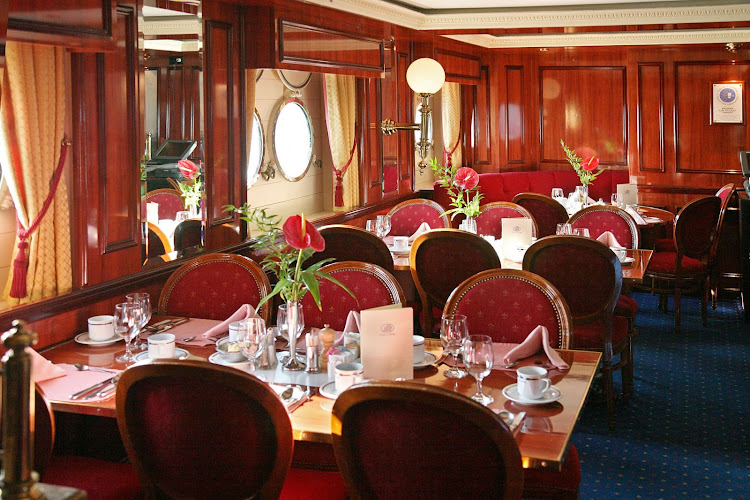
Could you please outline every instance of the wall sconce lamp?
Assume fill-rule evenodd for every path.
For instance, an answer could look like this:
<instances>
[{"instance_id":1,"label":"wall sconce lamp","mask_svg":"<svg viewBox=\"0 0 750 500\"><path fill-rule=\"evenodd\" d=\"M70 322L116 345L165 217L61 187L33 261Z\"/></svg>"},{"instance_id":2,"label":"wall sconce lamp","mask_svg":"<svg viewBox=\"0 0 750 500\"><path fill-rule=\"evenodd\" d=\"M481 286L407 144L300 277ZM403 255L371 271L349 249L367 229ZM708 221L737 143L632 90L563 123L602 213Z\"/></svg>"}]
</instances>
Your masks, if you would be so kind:
<instances>
[{"instance_id":1,"label":"wall sconce lamp","mask_svg":"<svg viewBox=\"0 0 750 500\"><path fill-rule=\"evenodd\" d=\"M421 97L421 122L417 124L399 124L390 119L385 119L381 124L381 129L384 135L391 135L398 130L418 130L421 138L415 146L420 156L421 160L418 165L421 171L427 167L426 158L432 145L428 137L429 125L431 110L429 103L429 97L441 89L445 81L445 72L440 63L433 59L427 58L420 58L411 63L407 70L406 76L409 87Z\"/></svg>"}]
</instances>

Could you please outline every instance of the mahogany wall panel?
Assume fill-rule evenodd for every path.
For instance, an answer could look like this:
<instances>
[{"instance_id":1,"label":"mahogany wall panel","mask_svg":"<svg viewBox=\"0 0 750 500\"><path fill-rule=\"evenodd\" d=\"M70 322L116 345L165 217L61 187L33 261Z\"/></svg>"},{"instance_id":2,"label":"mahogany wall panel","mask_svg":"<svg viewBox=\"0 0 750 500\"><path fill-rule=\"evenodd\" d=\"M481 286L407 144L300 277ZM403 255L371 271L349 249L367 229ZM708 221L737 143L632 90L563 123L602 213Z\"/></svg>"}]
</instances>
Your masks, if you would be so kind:
<instances>
[{"instance_id":1,"label":"mahogany wall panel","mask_svg":"<svg viewBox=\"0 0 750 500\"><path fill-rule=\"evenodd\" d=\"M525 164L525 116L524 95L526 91L524 79L524 68L519 66L505 66L505 97L505 134L504 138L506 165Z\"/></svg>"},{"instance_id":2,"label":"mahogany wall panel","mask_svg":"<svg viewBox=\"0 0 750 500\"><path fill-rule=\"evenodd\" d=\"M358 108L359 122L363 124L363 131L358 150L360 155L360 179L361 197L363 204L372 204L381 200L382 196L381 143L383 136L380 129L380 111L381 79L357 78L357 102L363 104Z\"/></svg>"},{"instance_id":3,"label":"mahogany wall panel","mask_svg":"<svg viewBox=\"0 0 750 500\"><path fill-rule=\"evenodd\" d=\"M491 165L492 149L490 106L490 72L488 66L482 66L480 69L481 78L479 84L470 88L473 95L473 120L466 123L465 128L473 137L473 166L481 168Z\"/></svg>"},{"instance_id":4,"label":"mahogany wall panel","mask_svg":"<svg viewBox=\"0 0 750 500\"><path fill-rule=\"evenodd\" d=\"M413 123L415 119L413 108L414 96L406 80L406 71L411 61L411 55L409 50L398 50L395 54L395 65L394 72L396 77L398 96L396 100L398 121L402 123ZM414 179L415 156L414 151L415 137L413 133L401 132L397 134L398 140L398 176L399 182L398 193L406 193L413 191ZM402 45L408 48L408 44Z\"/></svg>"},{"instance_id":5,"label":"mahogany wall panel","mask_svg":"<svg viewBox=\"0 0 750 500\"><path fill-rule=\"evenodd\" d=\"M441 63L445 71L447 81L461 83L476 84L480 82L481 78L481 60L479 56L469 54L440 48L436 48L434 52L434 59Z\"/></svg>"},{"instance_id":6,"label":"mahogany wall panel","mask_svg":"<svg viewBox=\"0 0 750 500\"><path fill-rule=\"evenodd\" d=\"M560 143L561 138L582 157L594 155L599 157L603 166L627 165L626 70L624 66L541 66L538 75L540 98L539 116L541 131L541 163L565 163L565 158Z\"/></svg>"},{"instance_id":7,"label":"mahogany wall panel","mask_svg":"<svg viewBox=\"0 0 750 500\"><path fill-rule=\"evenodd\" d=\"M711 124L710 114L712 98L712 84L730 81L745 82L744 93L748 92L747 85L750 80L750 61L690 61L675 63L675 86L676 104L675 108L677 172L736 173L740 173L738 158L738 151L746 149L750 146L750 130L747 125L748 107L748 99L744 96L745 116L745 124Z\"/></svg>"},{"instance_id":8,"label":"mahogany wall panel","mask_svg":"<svg viewBox=\"0 0 750 500\"><path fill-rule=\"evenodd\" d=\"M640 63L638 67L638 104L637 113L638 139L637 144L639 161L639 171L665 171L664 152L664 68L662 63Z\"/></svg>"}]
</instances>

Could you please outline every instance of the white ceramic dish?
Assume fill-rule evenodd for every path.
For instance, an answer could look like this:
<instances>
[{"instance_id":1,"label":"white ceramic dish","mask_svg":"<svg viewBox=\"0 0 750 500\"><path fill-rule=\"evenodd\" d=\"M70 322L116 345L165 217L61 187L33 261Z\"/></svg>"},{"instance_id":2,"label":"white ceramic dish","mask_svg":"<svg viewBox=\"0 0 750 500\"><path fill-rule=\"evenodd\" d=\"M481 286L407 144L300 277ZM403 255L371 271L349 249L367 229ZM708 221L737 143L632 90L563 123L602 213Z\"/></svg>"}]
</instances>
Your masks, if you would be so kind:
<instances>
[{"instance_id":1,"label":"white ceramic dish","mask_svg":"<svg viewBox=\"0 0 750 500\"><path fill-rule=\"evenodd\" d=\"M224 360L219 352L215 352L209 356L208 361L212 363L221 365L237 367L249 366L251 363L251 361L246 359L246 358L242 361L232 362Z\"/></svg>"},{"instance_id":2,"label":"white ceramic dish","mask_svg":"<svg viewBox=\"0 0 750 500\"><path fill-rule=\"evenodd\" d=\"M189 352L185 350L180 348L176 348L174 354L173 359L184 359L189 356ZM134 356L135 362L151 361L148 351L144 351Z\"/></svg>"},{"instance_id":3,"label":"white ceramic dish","mask_svg":"<svg viewBox=\"0 0 750 500\"><path fill-rule=\"evenodd\" d=\"M436 355L430 352L425 352L424 358L423 358L422 362L413 364L414 369L420 369L428 367L433 365L438 359Z\"/></svg>"},{"instance_id":4,"label":"white ceramic dish","mask_svg":"<svg viewBox=\"0 0 750 500\"><path fill-rule=\"evenodd\" d=\"M391 245L389 245L388 248L391 253L398 256L406 256L410 255L411 247L402 248L400 249L396 249Z\"/></svg>"},{"instance_id":5,"label":"white ceramic dish","mask_svg":"<svg viewBox=\"0 0 750 500\"><path fill-rule=\"evenodd\" d=\"M626 265L631 264L635 262L635 259L632 257L626 257L620 261L622 263L620 264Z\"/></svg>"},{"instance_id":6,"label":"white ceramic dish","mask_svg":"<svg viewBox=\"0 0 750 500\"><path fill-rule=\"evenodd\" d=\"M92 340L89 336L88 331L80 334L75 337L75 341L81 344L88 345L100 346L109 345L119 341L123 340L123 338L117 335L105 340L99 341Z\"/></svg>"},{"instance_id":7,"label":"white ceramic dish","mask_svg":"<svg viewBox=\"0 0 750 500\"><path fill-rule=\"evenodd\" d=\"M508 399L517 403L525 405L538 405L551 403L559 400L562 395L560 390L555 386L551 386L543 395L540 399L527 399L520 396L518 389L517 384L513 384L503 388L502 393Z\"/></svg>"},{"instance_id":8,"label":"white ceramic dish","mask_svg":"<svg viewBox=\"0 0 750 500\"><path fill-rule=\"evenodd\" d=\"M326 384L319 388L319 394L327 398L335 400L340 393L336 388L335 381L333 381Z\"/></svg>"}]
</instances>

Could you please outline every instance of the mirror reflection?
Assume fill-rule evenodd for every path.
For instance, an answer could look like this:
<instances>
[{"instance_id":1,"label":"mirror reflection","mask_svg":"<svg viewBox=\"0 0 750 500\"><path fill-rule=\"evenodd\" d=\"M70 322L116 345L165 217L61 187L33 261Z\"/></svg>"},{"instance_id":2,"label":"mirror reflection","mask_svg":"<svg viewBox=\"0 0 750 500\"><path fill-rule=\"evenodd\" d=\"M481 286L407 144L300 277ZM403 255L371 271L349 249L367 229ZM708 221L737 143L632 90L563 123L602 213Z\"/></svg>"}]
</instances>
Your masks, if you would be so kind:
<instances>
[{"instance_id":1,"label":"mirror reflection","mask_svg":"<svg viewBox=\"0 0 750 500\"><path fill-rule=\"evenodd\" d=\"M314 136L311 118L302 101L293 97L285 100L279 105L272 124L273 142L273 151L280 173L286 180L294 182L300 180L306 173L313 159L313 148Z\"/></svg>"},{"instance_id":2,"label":"mirror reflection","mask_svg":"<svg viewBox=\"0 0 750 500\"><path fill-rule=\"evenodd\" d=\"M262 123L257 109L253 112L253 120L252 124L248 160L248 167L247 172L248 186L250 187L257 181L263 161L265 153L265 136Z\"/></svg>"}]
</instances>

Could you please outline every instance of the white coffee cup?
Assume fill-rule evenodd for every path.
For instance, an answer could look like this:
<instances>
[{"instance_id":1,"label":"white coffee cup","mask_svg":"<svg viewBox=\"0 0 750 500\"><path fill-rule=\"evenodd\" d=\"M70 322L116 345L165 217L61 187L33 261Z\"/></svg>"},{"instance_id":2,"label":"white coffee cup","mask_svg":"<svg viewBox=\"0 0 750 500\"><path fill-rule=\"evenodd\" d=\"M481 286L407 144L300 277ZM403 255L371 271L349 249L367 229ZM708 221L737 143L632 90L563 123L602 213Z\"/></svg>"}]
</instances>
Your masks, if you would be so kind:
<instances>
[{"instance_id":1,"label":"white coffee cup","mask_svg":"<svg viewBox=\"0 0 750 500\"><path fill-rule=\"evenodd\" d=\"M362 381L364 369L363 365L359 363L342 363L335 366L335 385L337 392L341 392L353 385Z\"/></svg>"},{"instance_id":2,"label":"white coffee cup","mask_svg":"<svg viewBox=\"0 0 750 500\"><path fill-rule=\"evenodd\" d=\"M425 352L425 337L417 335L413 335L413 363L416 364L424 362Z\"/></svg>"},{"instance_id":3,"label":"white coffee cup","mask_svg":"<svg viewBox=\"0 0 750 500\"><path fill-rule=\"evenodd\" d=\"M244 331L247 325L239 320L235 322L231 322L228 326L229 336L229 341L236 341L240 331Z\"/></svg>"},{"instance_id":4,"label":"white coffee cup","mask_svg":"<svg viewBox=\"0 0 750 500\"><path fill-rule=\"evenodd\" d=\"M393 239L393 249L396 250L404 250L408 248L409 238L405 236L395 236Z\"/></svg>"},{"instance_id":5,"label":"white coffee cup","mask_svg":"<svg viewBox=\"0 0 750 500\"><path fill-rule=\"evenodd\" d=\"M109 315L101 315L99 316L95 316L88 319L88 334L90 339L94 341L102 341L110 339L114 336L113 316Z\"/></svg>"},{"instance_id":6,"label":"white coffee cup","mask_svg":"<svg viewBox=\"0 0 750 500\"><path fill-rule=\"evenodd\" d=\"M173 358L175 353L175 341L176 339L174 334L166 333L152 335L148 340L148 354L150 359L156 359Z\"/></svg>"},{"instance_id":7,"label":"white coffee cup","mask_svg":"<svg viewBox=\"0 0 750 500\"><path fill-rule=\"evenodd\" d=\"M551 386L551 382L547 375L547 370L543 368L535 366L520 367L517 371L517 385L519 394L522 398L529 399L540 399Z\"/></svg>"},{"instance_id":8,"label":"white coffee cup","mask_svg":"<svg viewBox=\"0 0 750 500\"><path fill-rule=\"evenodd\" d=\"M612 251L616 254L617 258L622 262L626 257L627 253L625 248L621 247L611 247Z\"/></svg>"}]
</instances>

